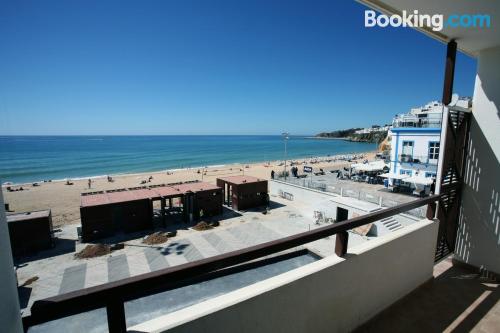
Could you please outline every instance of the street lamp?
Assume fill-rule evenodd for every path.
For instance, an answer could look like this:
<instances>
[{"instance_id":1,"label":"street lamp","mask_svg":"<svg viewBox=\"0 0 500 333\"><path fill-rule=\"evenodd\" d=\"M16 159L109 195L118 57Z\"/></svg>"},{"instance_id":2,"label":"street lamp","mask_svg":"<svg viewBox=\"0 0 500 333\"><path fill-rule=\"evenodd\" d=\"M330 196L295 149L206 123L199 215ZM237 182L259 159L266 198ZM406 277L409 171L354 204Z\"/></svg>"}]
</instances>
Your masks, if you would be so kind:
<instances>
[{"instance_id":1,"label":"street lamp","mask_svg":"<svg viewBox=\"0 0 500 333\"><path fill-rule=\"evenodd\" d=\"M284 172L285 182L287 179L286 167L287 161L287 142L289 139L289 134L288 132L284 132L283 134L282 132L282 136L284 140L284 155L285 159L284 168Z\"/></svg>"}]
</instances>

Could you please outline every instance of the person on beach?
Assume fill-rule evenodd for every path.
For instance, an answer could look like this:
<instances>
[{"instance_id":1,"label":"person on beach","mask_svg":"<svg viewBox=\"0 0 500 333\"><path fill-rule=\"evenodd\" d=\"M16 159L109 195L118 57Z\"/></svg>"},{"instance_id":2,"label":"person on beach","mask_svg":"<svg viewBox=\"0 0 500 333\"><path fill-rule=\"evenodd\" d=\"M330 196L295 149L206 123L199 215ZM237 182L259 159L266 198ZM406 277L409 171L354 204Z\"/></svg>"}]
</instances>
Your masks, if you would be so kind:
<instances>
[{"instance_id":1,"label":"person on beach","mask_svg":"<svg viewBox=\"0 0 500 333\"><path fill-rule=\"evenodd\" d=\"M92 181L91 179L88 179L88 187L90 190Z\"/></svg>"},{"instance_id":2,"label":"person on beach","mask_svg":"<svg viewBox=\"0 0 500 333\"><path fill-rule=\"evenodd\" d=\"M275 173L273 169L271 172L271 179L274 179Z\"/></svg>"}]
</instances>

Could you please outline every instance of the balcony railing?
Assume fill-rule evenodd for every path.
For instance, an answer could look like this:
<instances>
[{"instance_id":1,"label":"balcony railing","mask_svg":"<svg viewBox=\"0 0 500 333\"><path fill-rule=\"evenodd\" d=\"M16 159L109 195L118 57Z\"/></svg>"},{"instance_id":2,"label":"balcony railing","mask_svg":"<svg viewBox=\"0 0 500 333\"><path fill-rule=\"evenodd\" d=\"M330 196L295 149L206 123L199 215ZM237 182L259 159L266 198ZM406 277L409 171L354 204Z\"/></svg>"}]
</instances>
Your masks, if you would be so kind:
<instances>
[{"instance_id":1,"label":"balcony railing","mask_svg":"<svg viewBox=\"0 0 500 333\"><path fill-rule=\"evenodd\" d=\"M440 118L428 118L406 117L398 117L393 120L393 125L392 123L393 128L408 128L406 127L413 128L441 128L441 123L442 123Z\"/></svg>"},{"instance_id":2,"label":"balcony railing","mask_svg":"<svg viewBox=\"0 0 500 333\"><path fill-rule=\"evenodd\" d=\"M420 164L433 165L437 165L438 161L438 159L430 159L429 156L417 156L406 154L401 154L399 155L398 156L398 161L402 163Z\"/></svg>"},{"instance_id":3,"label":"balcony railing","mask_svg":"<svg viewBox=\"0 0 500 333\"><path fill-rule=\"evenodd\" d=\"M191 284L195 281L206 280L225 273L235 266L241 264L318 240L336 234L335 253L340 256L344 256L347 250L348 240L348 235L347 231L361 226L423 206L428 205L427 218L433 219L435 215L436 202L440 199L440 195L434 195L427 198L417 200L354 218L290 236L231 252L144 274L88 288L83 289L36 301L31 308L31 315L24 317L23 324L25 332L29 327L65 317L101 308L106 308L109 333L126 332L126 323L124 303L136 299Z\"/></svg>"}]
</instances>

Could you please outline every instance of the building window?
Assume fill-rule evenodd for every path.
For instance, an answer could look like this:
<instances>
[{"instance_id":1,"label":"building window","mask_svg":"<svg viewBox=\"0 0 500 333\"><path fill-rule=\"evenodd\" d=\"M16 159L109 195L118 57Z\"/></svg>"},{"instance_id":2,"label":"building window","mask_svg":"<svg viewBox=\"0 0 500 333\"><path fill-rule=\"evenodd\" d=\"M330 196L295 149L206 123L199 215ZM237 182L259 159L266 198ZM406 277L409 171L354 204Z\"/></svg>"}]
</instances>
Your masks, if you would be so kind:
<instances>
[{"instance_id":1,"label":"building window","mask_svg":"<svg viewBox=\"0 0 500 333\"><path fill-rule=\"evenodd\" d=\"M439 155L440 142L429 142L429 150L428 154L429 160L434 160L438 159Z\"/></svg>"},{"instance_id":2,"label":"building window","mask_svg":"<svg viewBox=\"0 0 500 333\"><path fill-rule=\"evenodd\" d=\"M411 176L412 174L412 170L407 170L401 169L400 172L401 175L407 175Z\"/></svg>"},{"instance_id":3,"label":"building window","mask_svg":"<svg viewBox=\"0 0 500 333\"><path fill-rule=\"evenodd\" d=\"M402 153L403 155L412 157L413 155L413 150L414 142L412 141L403 141Z\"/></svg>"},{"instance_id":4,"label":"building window","mask_svg":"<svg viewBox=\"0 0 500 333\"><path fill-rule=\"evenodd\" d=\"M425 175L426 178L436 177L436 173L434 172L426 172Z\"/></svg>"}]
</instances>

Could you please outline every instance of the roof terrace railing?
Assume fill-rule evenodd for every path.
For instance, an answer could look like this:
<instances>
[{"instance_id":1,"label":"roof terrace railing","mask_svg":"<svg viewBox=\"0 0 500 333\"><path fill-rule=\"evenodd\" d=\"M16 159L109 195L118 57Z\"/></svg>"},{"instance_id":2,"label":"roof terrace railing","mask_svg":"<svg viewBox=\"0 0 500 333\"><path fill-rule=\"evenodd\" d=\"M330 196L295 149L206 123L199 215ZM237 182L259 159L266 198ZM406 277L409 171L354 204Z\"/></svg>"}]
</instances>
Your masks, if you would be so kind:
<instances>
[{"instance_id":1,"label":"roof terrace railing","mask_svg":"<svg viewBox=\"0 0 500 333\"><path fill-rule=\"evenodd\" d=\"M440 118L427 118L407 117L397 117L393 119L392 127L395 128L441 128L442 123Z\"/></svg>"},{"instance_id":2,"label":"roof terrace railing","mask_svg":"<svg viewBox=\"0 0 500 333\"><path fill-rule=\"evenodd\" d=\"M238 250L168 268L96 286L75 291L36 301L31 308L31 315L22 318L25 332L30 327L57 319L101 308L106 308L109 333L126 332L126 323L124 303L132 300L188 285L199 279L206 279L232 267L324 238L333 235L337 235L335 249L336 255L343 256L347 252L348 236L347 231L367 224L423 206L428 205L427 218L433 219L435 215L436 202L440 199L440 195L435 195L417 200L319 228Z\"/></svg>"},{"instance_id":3,"label":"roof terrace railing","mask_svg":"<svg viewBox=\"0 0 500 333\"><path fill-rule=\"evenodd\" d=\"M398 157L398 161L402 163L419 164L433 165L437 165L438 163L438 158L434 158L434 159L429 158L429 155L425 156L420 156L408 154L399 154Z\"/></svg>"}]
</instances>

